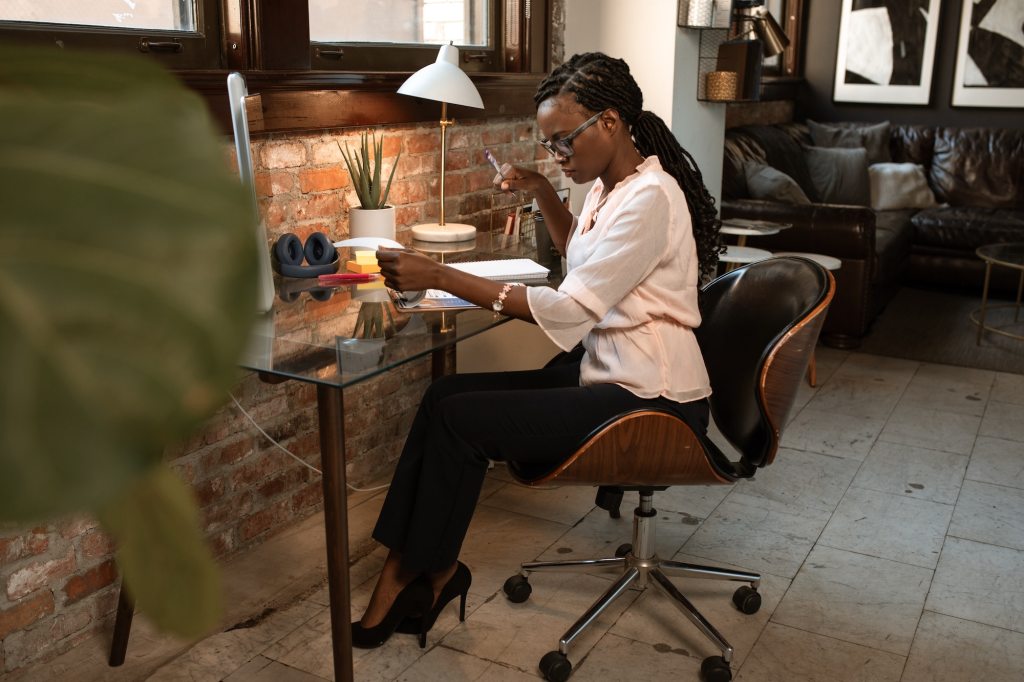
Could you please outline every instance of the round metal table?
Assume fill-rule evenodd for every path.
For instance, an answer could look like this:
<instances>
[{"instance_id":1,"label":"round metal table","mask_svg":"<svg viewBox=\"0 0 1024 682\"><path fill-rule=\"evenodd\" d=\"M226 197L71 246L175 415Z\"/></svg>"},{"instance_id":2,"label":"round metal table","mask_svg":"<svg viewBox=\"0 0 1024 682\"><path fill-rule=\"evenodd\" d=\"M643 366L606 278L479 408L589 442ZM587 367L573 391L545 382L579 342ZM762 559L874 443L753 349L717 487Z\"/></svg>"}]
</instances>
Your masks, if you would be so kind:
<instances>
[{"instance_id":1,"label":"round metal table","mask_svg":"<svg viewBox=\"0 0 1024 682\"><path fill-rule=\"evenodd\" d=\"M1024 292L1024 242L983 245L976 250L976 255L984 261L986 265L981 305L980 309L970 312L970 320L978 326L977 345L980 345L985 330L1019 340L1024 340L1024 335L1019 334L985 324L986 315L989 310L1008 308L1015 308L1013 324L1020 322L1020 311L1022 303L1022 292ZM994 265L1019 270L1021 274L1015 303L988 305L988 299L991 271Z\"/></svg>"}]
</instances>

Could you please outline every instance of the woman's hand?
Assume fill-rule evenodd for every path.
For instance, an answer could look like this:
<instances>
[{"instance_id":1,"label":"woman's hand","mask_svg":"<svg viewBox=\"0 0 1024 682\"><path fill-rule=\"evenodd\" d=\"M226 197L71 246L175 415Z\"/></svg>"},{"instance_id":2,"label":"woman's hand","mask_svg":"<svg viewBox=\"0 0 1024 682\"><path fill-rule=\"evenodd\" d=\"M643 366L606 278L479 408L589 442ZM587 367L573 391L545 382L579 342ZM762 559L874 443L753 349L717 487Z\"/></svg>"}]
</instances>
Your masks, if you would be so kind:
<instances>
[{"instance_id":1,"label":"woman's hand","mask_svg":"<svg viewBox=\"0 0 1024 682\"><path fill-rule=\"evenodd\" d=\"M544 175L524 168L514 167L506 163L501 166L501 173L495 175L493 182L496 188L503 191L512 190L510 191L524 190L536 193L544 187L551 187L550 182Z\"/></svg>"},{"instance_id":2,"label":"woman's hand","mask_svg":"<svg viewBox=\"0 0 1024 682\"><path fill-rule=\"evenodd\" d=\"M376 257L386 284L389 288L399 291L420 291L439 287L439 283L442 265L424 255L409 250L386 248L377 249Z\"/></svg>"}]
</instances>

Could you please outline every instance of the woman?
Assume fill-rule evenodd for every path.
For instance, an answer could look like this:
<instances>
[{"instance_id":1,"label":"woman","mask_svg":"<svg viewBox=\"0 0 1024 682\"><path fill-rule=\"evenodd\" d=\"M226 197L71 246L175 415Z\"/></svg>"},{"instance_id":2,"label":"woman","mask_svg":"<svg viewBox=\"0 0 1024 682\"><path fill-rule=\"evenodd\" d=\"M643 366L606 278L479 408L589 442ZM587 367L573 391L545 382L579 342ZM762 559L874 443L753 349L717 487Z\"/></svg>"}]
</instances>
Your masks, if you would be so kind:
<instances>
[{"instance_id":1,"label":"woman","mask_svg":"<svg viewBox=\"0 0 1024 682\"><path fill-rule=\"evenodd\" d=\"M562 462L595 427L625 410L654 407L671 410L699 432L707 431L709 383L693 330L700 322L697 300L699 278L712 272L720 249L714 204L691 157L682 149L662 120L642 108L642 94L624 61L596 53L576 55L543 80L535 97L541 144L575 183L596 182L586 198L579 221L564 207L548 180L536 172L504 166L500 189L529 190L535 195L554 243L567 258L569 271L559 290L494 282L451 269L413 251L381 250L376 253L387 285L400 291L442 289L503 314L536 323L561 349L583 348L538 371L452 375L436 381L426 393L414 421L373 536L391 550L363 618L352 626L355 646L379 646L395 631L421 633L420 646L441 609L457 595L464 601L471 579L469 569L457 560L490 460Z\"/></svg>"}]
</instances>

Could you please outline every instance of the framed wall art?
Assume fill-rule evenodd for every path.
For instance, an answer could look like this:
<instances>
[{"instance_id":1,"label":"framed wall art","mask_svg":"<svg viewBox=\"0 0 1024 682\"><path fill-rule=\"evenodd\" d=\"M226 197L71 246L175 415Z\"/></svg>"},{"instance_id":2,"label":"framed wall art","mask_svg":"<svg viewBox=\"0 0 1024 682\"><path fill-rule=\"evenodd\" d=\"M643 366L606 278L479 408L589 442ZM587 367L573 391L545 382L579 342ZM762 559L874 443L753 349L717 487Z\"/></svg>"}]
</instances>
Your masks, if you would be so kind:
<instances>
[{"instance_id":1,"label":"framed wall art","mask_svg":"<svg viewBox=\"0 0 1024 682\"><path fill-rule=\"evenodd\" d=\"M841 14L833 99L837 102L850 102L925 105L929 104L941 0L843 0Z\"/></svg>"},{"instance_id":2,"label":"framed wall art","mask_svg":"<svg viewBox=\"0 0 1024 682\"><path fill-rule=\"evenodd\" d=\"M1024 3L1020 0L963 0L951 105L956 106L1024 108Z\"/></svg>"}]
</instances>

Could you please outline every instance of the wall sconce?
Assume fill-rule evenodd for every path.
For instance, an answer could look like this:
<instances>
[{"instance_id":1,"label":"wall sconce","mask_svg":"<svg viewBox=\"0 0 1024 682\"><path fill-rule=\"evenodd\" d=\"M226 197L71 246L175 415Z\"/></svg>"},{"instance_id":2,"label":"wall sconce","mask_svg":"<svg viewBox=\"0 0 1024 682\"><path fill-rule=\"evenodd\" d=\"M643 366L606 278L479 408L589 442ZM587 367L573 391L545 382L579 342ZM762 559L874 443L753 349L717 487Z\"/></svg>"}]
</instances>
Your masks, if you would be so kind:
<instances>
[{"instance_id":1,"label":"wall sconce","mask_svg":"<svg viewBox=\"0 0 1024 682\"><path fill-rule=\"evenodd\" d=\"M789 45L789 40L775 19L764 5L765 0L734 0L732 20L733 26L733 37L742 40L761 40L763 55L769 57L779 54Z\"/></svg>"},{"instance_id":2,"label":"wall sconce","mask_svg":"<svg viewBox=\"0 0 1024 682\"><path fill-rule=\"evenodd\" d=\"M483 104L480 95L470 79L458 66L459 49L451 44L441 46L435 62L421 69L408 78L398 89L398 93L441 102L441 150L439 222L414 226L411 231L414 239L433 242L452 242L474 239L476 232L475 226L458 223L445 223L444 192L446 149L446 129L455 122L447 118L447 104L454 104L483 109Z\"/></svg>"}]
</instances>

